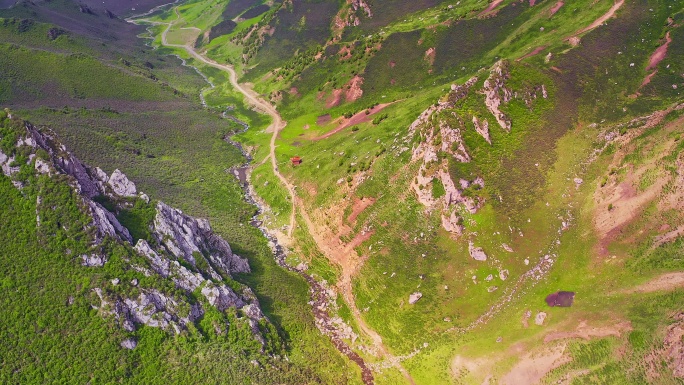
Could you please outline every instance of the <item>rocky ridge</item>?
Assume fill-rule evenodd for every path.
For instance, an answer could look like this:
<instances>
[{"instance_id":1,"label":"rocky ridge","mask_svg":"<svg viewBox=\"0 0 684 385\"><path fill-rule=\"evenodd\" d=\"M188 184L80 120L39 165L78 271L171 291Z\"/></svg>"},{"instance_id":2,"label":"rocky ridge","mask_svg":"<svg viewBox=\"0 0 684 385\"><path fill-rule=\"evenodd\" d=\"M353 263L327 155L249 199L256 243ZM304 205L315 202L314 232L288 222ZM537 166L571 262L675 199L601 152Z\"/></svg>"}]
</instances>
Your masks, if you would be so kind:
<instances>
[{"instance_id":1,"label":"rocky ridge","mask_svg":"<svg viewBox=\"0 0 684 385\"><path fill-rule=\"evenodd\" d=\"M144 287L137 279L124 283L118 278L111 279L110 284L94 290L92 306L105 316L113 316L124 330L132 332L140 325L160 328L179 333L205 313L204 306L212 306L221 311L232 308L248 323L256 339L264 344L264 339L259 330L259 322L266 321L256 297L250 288L243 286L237 291L225 283L232 273L251 272L247 260L233 253L228 242L213 232L207 220L193 218L161 202L157 202L155 220L149 225L150 239L137 239L135 246L130 231L116 218L117 211L131 208L138 199L149 205L149 200L118 168L109 176L101 169L88 167L72 154L50 133L39 130L29 123L24 123L25 132L18 136L15 153L28 156L7 155L0 151L0 167L5 176L12 178L16 188L21 189L27 187L15 177L28 165L36 174L43 174L49 177L67 176L69 182L81 198L81 208L92 220L87 226L91 235L89 252L80 256L81 265L92 267L103 267L109 259L107 245L111 240L125 246L132 254L143 258L129 258L129 267L148 277L156 275L169 279L184 295L175 292L169 293L154 287ZM122 284L130 289L128 295L117 294L113 287ZM121 342L123 348L135 348L135 340ZM189 300L197 289L203 300ZM40 227L40 216L37 211L37 223ZM107 201L109 210L102 204Z\"/></svg>"},{"instance_id":2,"label":"rocky ridge","mask_svg":"<svg viewBox=\"0 0 684 385\"><path fill-rule=\"evenodd\" d=\"M442 227L452 234L462 234L464 229L461 212L475 213L484 203L484 198L476 194L466 193L466 190L479 190L485 187L485 180L479 175L470 180L463 178L454 180L450 172L449 162L469 163L473 160L464 139L464 133L468 130L473 130L484 139L487 144L492 145L488 118L493 118L506 133L511 131L512 121L501 108L515 99L522 99L529 108L532 100L538 97L548 98L547 88L542 84L519 91L509 87L506 82L510 77L510 62L503 60L494 64L488 72L488 76L477 90L478 77L473 77L461 85L452 85L449 93L422 112L419 116L409 127L409 137L418 137L418 141L412 151L412 161L421 163L418 172L411 185L419 201L425 206L428 213L436 209L440 211ZM476 94L484 96L482 103L482 112L459 112L458 107L469 97L482 98Z\"/></svg>"}]
</instances>

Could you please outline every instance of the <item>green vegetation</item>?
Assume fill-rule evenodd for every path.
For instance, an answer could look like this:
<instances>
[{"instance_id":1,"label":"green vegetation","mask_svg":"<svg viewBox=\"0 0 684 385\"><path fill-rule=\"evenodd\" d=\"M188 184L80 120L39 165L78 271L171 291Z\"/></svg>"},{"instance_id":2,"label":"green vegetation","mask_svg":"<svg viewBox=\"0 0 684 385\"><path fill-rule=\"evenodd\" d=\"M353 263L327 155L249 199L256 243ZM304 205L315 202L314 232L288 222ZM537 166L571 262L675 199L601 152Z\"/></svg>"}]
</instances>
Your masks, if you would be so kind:
<instances>
[{"instance_id":1,"label":"green vegetation","mask_svg":"<svg viewBox=\"0 0 684 385\"><path fill-rule=\"evenodd\" d=\"M194 43L209 59L235 65L240 79L274 104L288 125L275 136L275 161L280 173L296 187L296 224L286 260L338 290L338 314L361 338L347 341L366 363L388 364L368 349L374 342L364 333L362 321L380 335L390 354L406 357L401 361L417 384L499 383L528 353L541 357L562 346L561 366L544 368L546 383L676 383L664 336L680 322L682 288L669 287L653 293L632 290L666 273L682 273L681 229L683 1L629 0L596 28L585 29L616 5L612 0L502 2L491 13L485 0L366 1L374 16L347 3L328 0L265 3L258 0L189 0L150 16L149 22L172 23L167 37L172 44ZM151 356L129 367L130 378L147 379L148 370L168 371L170 380L186 380L172 364L189 358L202 363L188 372L206 378L219 373L219 358L236 363L222 366L234 383L272 383L280 372L283 382L360 383L356 366L338 353L314 325L306 282L274 264L266 239L249 223L257 210L243 201L243 192L230 170L245 163L242 153L224 140L238 140L253 158L250 183L266 206L258 219L273 231L285 232L294 206L267 157L273 133L264 131L270 122L230 87L226 73L195 60L182 48L159 47L152 56L120 55L121 62L70 32L49 41L44 38L52 27L23 17L5 22L0 100L21 106L20 115L53 128L83 160L108 171L120 167L144 192L197 216L208 217L237 253L248 258L254 273L234 277L253 288L273 326L261 325L268 337L268 348L288 357L289 364L257 354L237 326L225 337L212 332L215 323L234 316L208 313L189 336L167 337L143 328L139 341L154 341L155 354L171 352L166 362ZM149 238L150 207L138 201L117 215L137 239ZM437 202L428 207L419 201L412 187L424 161L433 153L414 153L428 136L436 159L424 162L428 183L417 188ZM572 308L548 308L543 298L559 289L577 293ZM577 331L578 324L610 332L585 339L551 338L552 333ZM485 104L485 81L501 100L496 106L511 121L510 131L498 125L491 99ZM178 54L215 84L211 89L175 61L157 54ZM394 384L405 380L395 368L374 372L376 384ZM411 136L407 128L428 108L454 103L431 116ZM664 43L668 32L672 41L663 60L649 69L651 54ZM447 172L459 194L447 190L433 172ZM12 130L1 133L0 149L13 151ZM164 24L149 28L152 46L159 46ZM469 248L479 247L487 254L486 262L471 258ZM468 93L453 90L472 78L478 78ZM462 229L448 232L444 223L454 218ZM464 149L471 161L463 162L450 154ZM350 270L352 295L341 291ZM221 116L224 112L248 124L249 129ZM450 149L441 147L451 134L458 137ZM533 319L541 310L548 315L542 326ZM302 165L290 167L290 157L302 156ZM197 108L200 88L208 109ZM362 210L357 209L362 197L373 202ZM415 304L407 303L413 292L423 295ZM246 348L223 347L224 338ZM305 225L304 213L312 219L314 229ZM46 72L32 77L23 68ZM98 81L83 82L80 71ZM529 310L532 318L523 326L522 317ZM254 358L262 367L248 367Z\"/></svg>"}]
</instances>

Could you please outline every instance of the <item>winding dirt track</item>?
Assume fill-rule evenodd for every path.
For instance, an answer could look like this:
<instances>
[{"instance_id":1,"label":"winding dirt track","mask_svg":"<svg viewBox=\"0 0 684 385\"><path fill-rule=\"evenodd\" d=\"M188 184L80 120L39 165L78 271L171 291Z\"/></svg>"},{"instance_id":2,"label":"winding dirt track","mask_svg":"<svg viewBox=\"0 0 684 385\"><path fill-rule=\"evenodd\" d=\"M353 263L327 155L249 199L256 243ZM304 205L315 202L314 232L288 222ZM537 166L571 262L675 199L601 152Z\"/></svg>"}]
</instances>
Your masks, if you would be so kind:
<instances>
[{"instance_id":1,"label":"winding dirt track","mask_svg":"<svg viewBox=\"0 0 684 385\"><path fill-rule=\"evenodd\" d=\"M273 171L288 192L292 205L291 216L286 239L280 243L290 244L293 242L292 233L296 225L297 207L310 234L321 251L327 254L324 244L319 234L315 231L316 227L305 209L301 200L296 195L295 186L286 179L279 171L275 155L276 141L279 132L288 124L282 118L273 105L264 100L254 91L240 84L237 78L237 74L232 66L219 63L198 53L191 44L172 44L167 41L167 34L176 22L166 23L156 22L144 19L128 20L134 22L142 22L154 25L167 25L161 36L163 46L183 49L194 58L212 67L228 72L231 85L242 94L250 104L258 110L272 117L273 123L267 128L267 132L272 132L269 155L264 162L270 158ZM357 323L362 332L370 338L380 354L380 357L388 361L398 370L411 385L416 385L409 373L401 364L399 359L391 354L382 341L381 336L365 323L356 305L353 295L350 275L345 274L338 286L345 300L350 307ZM177 8L175 10L177 21L181 19Z\"/></svg>"}]
</instances>

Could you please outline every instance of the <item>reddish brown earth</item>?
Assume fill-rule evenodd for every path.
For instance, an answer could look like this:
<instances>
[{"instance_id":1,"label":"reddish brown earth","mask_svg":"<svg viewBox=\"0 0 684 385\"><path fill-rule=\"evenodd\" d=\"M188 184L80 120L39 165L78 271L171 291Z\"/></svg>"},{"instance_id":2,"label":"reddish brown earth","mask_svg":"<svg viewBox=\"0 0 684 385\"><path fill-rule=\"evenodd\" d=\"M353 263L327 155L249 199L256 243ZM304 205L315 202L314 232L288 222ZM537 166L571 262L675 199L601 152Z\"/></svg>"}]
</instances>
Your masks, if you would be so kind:
<instances>
[{"instance_id":1,"label":"reddish brown earth","mask_svg":"<svg viewBox=\"0 0 684 385\"><path fill-rule=\"evenodd\" d=\"M322 126L328 123L331 119L331 118L330 114L326 114L324 115L318 116L316 122L317 125Z\"/></svg>"},{"instance_id":2,"label":"reddish brown earth","mask_svg":"<svg viewBox=\"0 0 684 385\"><path fill-rule=\"evenodd\" d=\"M351 49L349 47L345 46L343 46L338 53L339 58L340 56L340 61L343 61L348 59L352 57Z\"/></svg>"},{"instance_id":3,"label":"reddish brown earth","mask_svg":"<svg viewBox=\"0 0 684 385\"><path fill-rule=\"evenodd\" d=\"M331 108L336 106L340 104L343 93L343 90L339 89L335 89L334 91L333 89L332 95L327 99L326 104L326 108Z\"/></svg>"},{"instance_id":4,"label":"reddish brown earth","mask_svg":"<svg viewBox=\"0 0 684 385\"><path fill-rule=\"evenodd\" d=\"M487 8L478 15L478 17L489 16L487 15L491 14L494 9L504 1L502 0L495 0L491 2Z\"/></svg>"},{"instance_id":5,"label":"reddish brown earth","mask_svg":"<svg viewBox=\"0 0 684 385\"><path fill-rule=\"evenodd\" d=\"M652 78L656 75L657 71L658 70L654 70L654 71L650 73L645 77L640 86L640 88L645 86L651 82ZM641 94L637 91L638 92L634 95L638 96Z\"/></svg>"},{"instance_id":6,"label":"reddish brown earth","mask_svg":"<svg viewBox=\"0 0 684 385\"><path fill-rule=\"evenodd\" d=\"M588 26L576 32L574 35L575 36L588 32L596 28L601 25L614 16L615 12L624 4L624 0L618 0L606 13L597 19L592 23Z\"/></svg>"},{"instance_id":7,"label":"reddish brown earth","mask_svg":"<svg viewBox=\"0 0 684 385\"><path fill-rule=\"evenodd\" d=\"M363 83L364 79L360 76L356 75L344 86L347 90L345 94L345 98L347 102L352 102L359 99L363 95L363 91L361 87Z\"/></svg>"},{"instance_id":8,"label":"reddish brown earth","mask_svg":"<svg viewBox=\"0 0 684 385\"><path fill-rule=\"evenodd\" d=\"M361 199L355 197L354 200L351 213L347 219L348 222L353 224L360 213L361 213L368 207L372 205L375 201L375 199L370 197Z\"/></svg>"},{"instance_id":9,"label":"reddish brown earth","mask_svg":"<svg viewBox=\"0 0 684 385\"><path fill-rule=\"evenodd\" d=\"M337 106L341 103L343 95L346 102L352 102L359 99L363 95L363 91L361 87L364 79L360 76L356 75L340 89L333 90L332 95L328 99L326 103L326 108L331 108Z\"/></svg>"},{"instance_id":10,"label":"reddish brown earth","mask_svg":"<svg viewBox=\"0 0 684 385\"><path fill-rule=\"evenodd\" d=\"M564 2L562 1L557 1L557 3L550 9L549 13L550 13L549 17L551 17L560 10L560 9L564 4Z\"/></svg>"},{"instance_id":11,"label":"reddish brown earth","mask_svg":"<svg viewBox=\"0 0 684 385\"><path fill-rule=\"evenodd\" d=\"M655 50L651 56L649 61L649 65L646 70L649 71L656 68L656 67L666 56L669 45L672 41L669 30L666 35L666 42Z\"/></svg>"},{"instance_id":12,"label":"reddish brown earth","mask_svg":"<svg viewBox=\"0 0 684 385\"><path fill-rule=\"evenodd\" d=\"M518 62L527 58L530 57L534 56L538 54L546 48L548 46L539 46L532 51L517 59L516 58L516 62Z\"/></svg>"},{"instance_id":13,"label":"reddish brown earth","mask_svg":"<svg viewBox=\"0 0 684 385\"><path fill-rule=\"evenodd\" d=\"M428 61L431 66L433 65L436 57L436 51L434 47L430 47L425 53L425 60Z\"/></svg>"},{"instance_id":14,"label":"reddish brown earth","mask_svg":"<svg viewBox=\"0 0 684 385\"><path fill-rule=\"evenodd\" d=\"M646 71L651 71L643 80L638 90L631 97L635 98L641 95L639 91L640 89L650 83L652 79L658 72L656 68L659 63L666 57L669 45L672 41L669 30L666 35L666 41L654 51L650 57L649 61L649 65L646 69Z\"/></svg>"},{"instance_id":15,"label":"reddish brown earth","mask_svg":"<svg viewBox=\"0 0 684 385\"><path fill-rule=\"evenodd\" d=\"M362 123L370 121L372 116L382 110L388 106L393 103L387 103L385 104L380 104L370 109L370 113L368 114L365 113L366 110L357 113L348 119L342 117L338 119L338 126L332 130L318 137L311 139L315 141L325 139L341 131L346 128Z\"/></svg>"}]
</instances>

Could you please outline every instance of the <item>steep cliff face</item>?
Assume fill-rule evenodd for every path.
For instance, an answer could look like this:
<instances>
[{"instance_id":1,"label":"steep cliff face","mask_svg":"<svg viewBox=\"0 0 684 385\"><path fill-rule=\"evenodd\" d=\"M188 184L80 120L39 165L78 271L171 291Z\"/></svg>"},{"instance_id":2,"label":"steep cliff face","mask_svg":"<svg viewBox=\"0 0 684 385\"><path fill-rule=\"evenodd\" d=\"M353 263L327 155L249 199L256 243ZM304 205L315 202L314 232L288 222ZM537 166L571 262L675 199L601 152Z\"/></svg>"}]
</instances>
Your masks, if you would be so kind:
<instances>
[{"instance_id":1,"label":"steep cliff face","mask_svg":"<svg viewBox=\"0 0 684 385\"><path fill-rule=\"evenodd\" d=\"M95 288L91 303L103 316L113 316L124 330L132 332L140 325L160 328L178 333L204 315L208 305L222 312L230 308L236 309L238 316L247 322L257 340L263 344L265 340L259 329L259 322L267 322L251 289L236 283L228 285L232 273L250 273L248 261L234 254L228 242L213 232L207 220L194 218L161 202L153 206L146 195L138 191L135 185L124 173L117 169L109 176L101 169L88 167L66 149L52 134L39 130L29 123L23 123L24 132L17 133L16 143L10 154L0 153L0 166L4 174L13 179L15 187L21 189L29 187L31 179L22 174L29 172L49 178L61 178L71 185L81 199L81 211L90 218L85 233L89 234L90 250L80 256L80 264L90 267L104 267L110 258L111 242L123 247L130 253L125 260L129 268L140 273L145 277L158 277L169 280L179 291L168 291L165 285L144 284L137 278L124 282L116 276L105 286ZM136 202L155 208L156 214L148 224L149 238L134 240L130 231L116 218L119 212L132 209ZM40 216L37 212L36 221L40 227ZM126 343L127 349L136 344ZM42 200L39 194L38 203Z\"/></svg>"}]
</instances>

